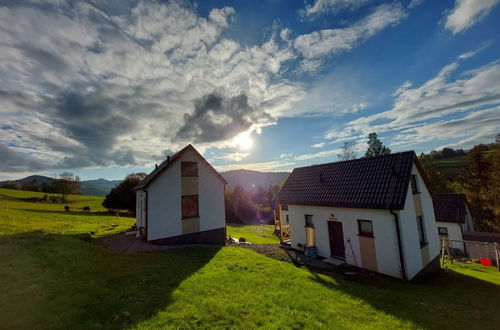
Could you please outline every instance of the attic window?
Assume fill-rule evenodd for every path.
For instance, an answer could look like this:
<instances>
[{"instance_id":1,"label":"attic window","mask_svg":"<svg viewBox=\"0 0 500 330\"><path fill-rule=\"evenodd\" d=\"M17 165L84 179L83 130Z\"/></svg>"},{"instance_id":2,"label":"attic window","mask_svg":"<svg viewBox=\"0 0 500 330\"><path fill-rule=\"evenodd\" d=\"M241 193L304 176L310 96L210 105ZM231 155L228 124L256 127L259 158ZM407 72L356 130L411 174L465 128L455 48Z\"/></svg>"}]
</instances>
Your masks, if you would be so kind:
<instances>
[{"instance_id":1,"label":"attic window","mask_svg":"<svg viewBox=\"0 0 500 330\"><path fill-rule=\"evenodd\" d=\"M198 195L192 195L188 196L182 196L182 218L184 219L195 218L199 217L199 212Z\"/></svg>"},{"instance_id":2,"label":"attic window","mask_svg":"<svg viewBox=\"0 0 500 330\"><path fill-rule=\"evenodd\" d=\"M197 162L181 162L181 176L185 177L186 176L198 176L198 171Z\"/></svg>"},{"instance_id":3,"label":"attic window","mask_svg":"<svg viewBox=\"0 0 500 330\"><path fill-rule=\"evenodd\" d=\"M416 194L420 193L417 183L417 179L416 175L411 175L411 183L412 193L414 194Z\"/></svg>"},{"instance_id":4,"label":"attic window","mask_svg":"<svg viewBox=\"0 0 500 330\"><path fill-rule=\"evenodd\" d=\"M444 235L448 236L448 229L445 227L438 227L438 231L439 235Z\"/></svg>"}]
</instances>

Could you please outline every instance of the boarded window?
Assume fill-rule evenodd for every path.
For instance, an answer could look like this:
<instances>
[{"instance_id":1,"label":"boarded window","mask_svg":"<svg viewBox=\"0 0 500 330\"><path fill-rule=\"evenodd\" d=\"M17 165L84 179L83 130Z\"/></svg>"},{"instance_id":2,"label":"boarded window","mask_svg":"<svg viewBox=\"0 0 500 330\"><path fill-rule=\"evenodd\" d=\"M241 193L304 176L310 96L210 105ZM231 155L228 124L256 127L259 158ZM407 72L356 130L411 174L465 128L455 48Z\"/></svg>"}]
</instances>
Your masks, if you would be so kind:
<instances>
[{"instance_id":1,"label":"boarded window","mask_svg":"<svg viewBox=\"0 0 500 330\"><path fill-rule=\"evenodd\" d=\"M313 217L313 215L305 215L305 221L306 225L304 226L309 227L314 227L312 219Z\"/></svg>"},{"instance_id":2,"label":"boarded window","mask_svg":"<svg viewBox=\"0 0 500 330\"><path fill-rule=\"evenodd\" d=\"M198 169L197 162L181 162L181 176L198 176Z\"/></svg>"},{"instance_id":3,"label":"boarded window","mask_svg":"<svg viewBox=\"0 0 500 330\"><path fill-rule=\"evenodd\" d=\"M373 237L373 228L372 221L368 220L358 220L358 226L359 234L360 236L364 236Z\"/></svg>"},{"instance_id":4,"label":"boarded window","mask_svg":"<svg viewBox=\"0 0 500 330\"><path fill-rule=\"evenodd\" d=\"M417 219L417 223L419 238L421 246L424 246L426 243L425 233L424 226L423 218L422 216L418 216Z\"/></svg>"},{"instance_id":5,"label":"boarded window","mask_svg":"<svg viewBox=\"0 0 500 330\"><path fill-rule=\"evenodd\" d=\"M438 227L438 229L439 235L443 235L447 236L448 234L448 229L445 227Z\"/></svg>"},{"instance_id":6,"label":"boarded window","mask_svg":"<svg viewBox=\"0 0 500 330\"><path fill-rule=\"evenodd\" d=\"M200 217L199 216L198 199L198 195L192 195L188 196L183 196L182 199L182 217L183 219Z\"/></svg>"},{"instance_id":7,"label":"boarded window","mask_svg":"<svg viewBox=\"0 0 500 330\"><path fill-rule=\"evenodd\" d=\"M417 182L417 178L416 175L411 175L411 185L412 193L415 194L419 193Z\"/></svg>"}]
</instances>

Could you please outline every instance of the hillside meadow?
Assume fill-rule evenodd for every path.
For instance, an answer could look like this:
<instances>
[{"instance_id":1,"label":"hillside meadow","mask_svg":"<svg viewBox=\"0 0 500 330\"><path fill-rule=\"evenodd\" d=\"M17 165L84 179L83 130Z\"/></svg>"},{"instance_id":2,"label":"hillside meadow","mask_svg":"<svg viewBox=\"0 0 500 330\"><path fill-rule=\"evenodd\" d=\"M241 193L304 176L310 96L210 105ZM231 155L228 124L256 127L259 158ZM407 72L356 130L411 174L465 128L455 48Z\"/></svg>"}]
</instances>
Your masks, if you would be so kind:
<instances>
[{"instance_id":1,"label":"hillside meadow","mask_svg":"<svg viewBox=\"0 0 500 330\"><path fill-rule=\"evenodd\" d=\"M419 283L410 284L376 275L365 276L361 282L348 281L335 272L323 272L266 257L251 250L237 247L182 248L146 253L113 253L102 246L102 237L123 231L135 221L131 218L107 214L100 204L102 197L72 196L74 211L65 213L63 205L35 202L41 194L0 189L0 329L62 329L253 328L289 329L338 328L360 329L385 328L496 328L500 322L498 308L500 301L500 276L497 270L476 265L455 264L446 270ZM248 233L254 233L268 243L270 228L233 226L227 230L251 240ZM75 209L90 205L91 213L85 213ZM89 232L95 232L91 240L86 239Z\"/></svg>"}]
</instances>

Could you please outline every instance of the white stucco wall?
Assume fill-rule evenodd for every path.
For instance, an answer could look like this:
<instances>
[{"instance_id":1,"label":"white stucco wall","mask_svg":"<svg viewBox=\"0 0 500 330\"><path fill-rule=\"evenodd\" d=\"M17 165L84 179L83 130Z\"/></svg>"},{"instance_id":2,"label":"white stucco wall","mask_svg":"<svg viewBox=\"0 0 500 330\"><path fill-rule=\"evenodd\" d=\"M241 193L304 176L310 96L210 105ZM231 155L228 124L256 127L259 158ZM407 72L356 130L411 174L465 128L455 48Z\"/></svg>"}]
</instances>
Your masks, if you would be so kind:
<instances>
[{"instance_id":1,"label":"white stucco wall","mask_svg":"<svg viewBox=\"0 0 500 330\"><path fill-rule=\"evenodd\" d=\"M443 236L448 239L453 240L463 240L461 225L457 223L445 222L436 222L437 227L443 227L447 228L448 232L448 236ZM451 242L451 246L464 252L464 244L459 242Z\"/></svg>"},{"instance_id":2,"label":"white stucco wall","mask_svg":"<svg viewBox=\"0 0 500 330\"><path fill-rule=\"evenodd\" d=\"M462 225L463 231L474 231L473 220L469 209L466 203L466 210L465 223Z\"/></svg>"},{"instance_id":3,"label":"white stucco wall","mask_svg":"<svg viewBox=\"0 0 500 330\"><path fill-rule=\"evenodd\" d=\"M198 162L198 189L199 203L200 231L203 231L225 227L224 184L208 166L200 161L191 151L187 151L156 178L148 187L148 240L152 240L175 236L182 235L181 184L181 161L194 161Z\"/></svg>"},{"instance_id":4,"label":"white stucco wall","mask_svg":"<svg viewBox=\"0 0 500 330\"><path fill-rule=\"evenodd\" d=\"M318 254L323 257L330 257L330 243L327 222L332 213L343 225L346 260L347 264L361 266L360 246L358 236L358 219L367 220L371 220L375 239L375 246L378 272L400 278L401 276L398 250L395 227L393 217L388 210L364 209L341 208L314 206L288 205L288 213L290 221L291 235L291 244L293 248L298 248L297 244L301 243L304 247L306 242L305 225L305 214L309 214L313 215L313 222L315 227L316 243L318 250Z\"/></svg>"},{"instance_id":5,"label":"white stucco wall","mask_svg":"<svg viewBox=\"0 0 500 330\"><path fill-rule=\"evenodd\" d=\"M398 211L400 223L402 245L406 271L408 279L413 278L425 265L422 264L422 257L417 225L416 214L411 184L408 187L404 210ZM432 198L416 166L414 164L411 173L417 177L417 185L420 192L419 195L421 200L423 215L425 237L428 244L429 258L431 262L435 257L439 255L439 241L433 206Z\"/></svg>"},{"instance_id":6,"label":"white stucco wall","mask_svg":"<svg viewBox=\"0 0 500 330\"><path fill-rule=\"evenodd\" d=\"M214 229L221 228L226 226L225 217L224 184L208 166L200 161L191 151L182 156L182 161L194 161L198 162L198 177L200 228L200 231L204 231ZM180 168L179 170L179 177L180 175Z\"/></svg>"}]
</instances>

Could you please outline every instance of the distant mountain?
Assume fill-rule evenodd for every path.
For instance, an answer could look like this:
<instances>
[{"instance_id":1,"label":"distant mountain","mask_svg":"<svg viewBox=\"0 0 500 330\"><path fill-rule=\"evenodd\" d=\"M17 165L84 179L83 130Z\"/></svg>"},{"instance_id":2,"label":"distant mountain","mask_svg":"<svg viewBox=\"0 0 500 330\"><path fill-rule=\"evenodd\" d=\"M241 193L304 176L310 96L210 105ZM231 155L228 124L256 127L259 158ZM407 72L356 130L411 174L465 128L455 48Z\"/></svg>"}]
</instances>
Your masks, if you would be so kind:
<instances>
[{"instance_id":1,"label":"distant mountain","mask_svg":"<svg viewBox=\"0 0 500 330\"><path fill-rule=\"evenodd\" d=\"M247 170L234 170L221 173L224 178L228 181L228 188L233 189L238 185L249 191L253 190L260 186L264 189L266 189L271 185L282 185L290 173L286 172L263 172ZM82 195L99 196L106 196L112 188L113 188L122 181L120 180L108 180L100 178L101 179L80 181L80 191ZM18 180L11 180L21 185L28 184L35 180L40 184L47 183L51 183L55 180L51 177L36 175L32 175Z\"/></svg>"},{"instance_id":2,"label":"distant mountain","mask_svg":"<svg viewBox=\"0 0 500 330\"><path fill-rule=\"evenodd\" d=\"M271 185L282 185L289 175L291 173L285 172L263 172L247 170L241 169L243 170L233 170L221 173L228 183L228 188L233 189L238 185L242 186L245 190L253 190L260 186L264 189L266 189Z\"/></svg>"},{"instance_id":3,"label":"distant mountain","mask_svg":"<svg viewBox=\"0 0 500 330\"><path fill-rule=\"evenodd\" d=\"M88 180L80 182L80 191L82 195L99 196L106 196L112 188L121 182L121 180L107 180L101 178L96 180ZM50 177L44 176L36 175L33 175L17 180L11 180L21 185L29 184L33 181L36 181L40 184L46 183L51 184L55 179ZM1 185L4 182L0 182Z\"/></svg>"},{"instance_id":4,"label":"distant mountain","mask_svg":"<svg viewBox=\"0 0 500 330\"><path fill-rule=\"evenodd\" d=\"M99 178L101 179L94 180L80 181L80 190L83 195L100 196L106 196L111 190L123 180L112 180L110 181L105 179Z\"/></svg>"}]
</instances>

